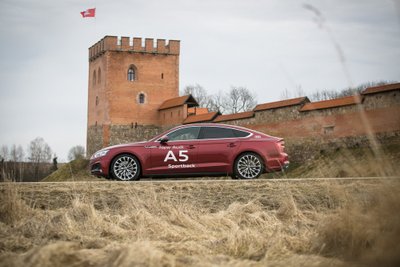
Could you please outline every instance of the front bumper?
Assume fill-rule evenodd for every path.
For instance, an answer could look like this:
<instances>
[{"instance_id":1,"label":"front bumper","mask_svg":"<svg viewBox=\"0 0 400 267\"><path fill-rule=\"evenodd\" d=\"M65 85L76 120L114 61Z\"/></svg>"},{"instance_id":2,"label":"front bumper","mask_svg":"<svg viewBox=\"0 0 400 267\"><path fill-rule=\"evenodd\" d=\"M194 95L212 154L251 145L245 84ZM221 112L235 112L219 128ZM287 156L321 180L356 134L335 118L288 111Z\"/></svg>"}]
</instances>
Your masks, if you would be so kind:
<instances>
[{"instance_id":1,"label":"front bumper","mask_svg":"<svg viewBox=\"0 0 400 267\"><path fill-rule=\"evenodd\" d=\"M105 170L104 169L103 164L102 166L101 162L94 162L96 163L92 163L88 166L90 166L90 173L95 176L100 177L107 177L107 174Z\"/></svg>"}]
</instances>

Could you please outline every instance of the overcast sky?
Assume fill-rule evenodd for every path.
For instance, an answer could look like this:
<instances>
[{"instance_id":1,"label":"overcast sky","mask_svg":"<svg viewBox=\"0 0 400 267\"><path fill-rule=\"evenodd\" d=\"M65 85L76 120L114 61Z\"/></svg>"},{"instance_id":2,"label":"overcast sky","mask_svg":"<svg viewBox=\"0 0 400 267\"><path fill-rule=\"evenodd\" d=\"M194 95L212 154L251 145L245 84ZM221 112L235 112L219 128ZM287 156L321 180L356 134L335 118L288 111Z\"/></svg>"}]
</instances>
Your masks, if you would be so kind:
<instances>
[{"instance_id":1,"label":"overcast sky","mask_svg":"<svg viewBox=\"0 0 400 267\"><path fill-rule=\"evenodd\" d=\"M40 0L0 0L0 145L21 144L25 149L30 141L39 136L44 138L62 162L66 160L68 151L72 146L86 144L88 64L88 48L106 35L171 39L181 40L180 72L180 89L189 84L199 83L210 93L229 90L231 86L244 86L256 93L259 103L279 100L284 89L294 92L300 86L307 95L319 89L339 89L367 82L385 80L400 81L400 2L396 0L320 0L316 1L262 0L181 0L157 1L153 0L97 1L74 0L68 1ZM96 6L96 18L81 18L80 11ZM317 22L322 20L313 12L305 8L303 4L310 4L321 12L325 23L320 27ZM335 43L341 47L344 57L341 62Z\"/></svg>"}]
</instances>

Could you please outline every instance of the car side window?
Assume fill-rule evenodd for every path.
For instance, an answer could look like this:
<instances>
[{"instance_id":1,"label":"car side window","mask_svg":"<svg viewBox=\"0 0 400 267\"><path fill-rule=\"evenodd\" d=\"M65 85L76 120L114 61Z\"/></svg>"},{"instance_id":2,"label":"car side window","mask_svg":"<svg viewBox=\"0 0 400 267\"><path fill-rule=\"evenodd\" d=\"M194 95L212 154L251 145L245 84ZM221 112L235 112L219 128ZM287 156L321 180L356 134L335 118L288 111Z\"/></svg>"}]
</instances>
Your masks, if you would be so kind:
<instances>
[{"instance_id":1,"label":"car side window","mask_svg":"<svg viewBox=\"0 0 400 267\"><path fill-rule=\"evenodd\" d=\"M250 135L250 133L248 132L238 130L234 129L233 130L233 134L234 132L235 137L246 137Z\"/></svg>"},{"instance_id":2,"label":"car side window","mask_svg":"<svg viewBox=\"0 0 400 267\"><path fill-rule=\"evenodd\" d=\"M233 132L232 129L228 128L218 127L202 127L200 133L200 139L216 139L229 138L233 138L235 137Z\"/></svg>"},{"instance_id":3,"label":"car side window","mask_svg":"<svg viewBox=\"0 0 400 267\"><path fill-rule=\"evenodd\" d=\"M168 134L167 135L169 139L169 141L188 140L190 140L197 139L199 135L200 127L187 127L189 128L185 128L174 131Z\"/></svg>"}]
</instances>

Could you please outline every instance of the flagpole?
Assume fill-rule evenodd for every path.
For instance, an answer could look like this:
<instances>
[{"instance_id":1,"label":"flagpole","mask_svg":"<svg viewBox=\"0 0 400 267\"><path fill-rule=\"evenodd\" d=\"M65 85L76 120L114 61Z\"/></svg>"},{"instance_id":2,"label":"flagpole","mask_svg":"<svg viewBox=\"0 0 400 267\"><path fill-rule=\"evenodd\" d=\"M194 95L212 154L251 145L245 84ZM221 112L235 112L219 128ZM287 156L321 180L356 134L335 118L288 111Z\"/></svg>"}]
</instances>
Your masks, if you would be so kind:
<instances>
[{"instance_id":1,"label":"flagpole","mask_svg":"<svg viewBox=\"0 0 400 267\"><path fill-rule=\"evenodd\" d=\"M95 14L95 31L97 36L95 37L98 38L99 38L99 34L97 24L97 17ZM96 0L93 0L94 4L94 7L97 12L97 9Z\"/></svg>"}]
</instances>

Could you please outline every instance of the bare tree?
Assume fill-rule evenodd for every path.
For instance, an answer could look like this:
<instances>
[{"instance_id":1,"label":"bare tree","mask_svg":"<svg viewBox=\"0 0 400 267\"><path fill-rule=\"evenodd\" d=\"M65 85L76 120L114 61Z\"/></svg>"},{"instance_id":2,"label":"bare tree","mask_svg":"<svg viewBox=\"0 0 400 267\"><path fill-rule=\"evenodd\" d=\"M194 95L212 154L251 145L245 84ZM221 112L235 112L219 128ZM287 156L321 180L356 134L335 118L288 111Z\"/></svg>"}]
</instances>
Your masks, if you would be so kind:
<instances>
[{"instance_id":1,"label":"bare tree","mask_svg":"<svg viewBox=\"0 0 400 267\"><path fill-rule=\"evenodd\" d=\"M370 87L379 86L387 84L394 83L395 82L389 81L380 81L376 82L369 82L361 84L355 87L351 87L345 88L339 91L333 90L329 90L327 89L315 91L310 97L310 100L314 101L318 101L327 100L343 97L349 96L361 93L365 89Z\"/></svg>"},{"instance_id":2,"label":"bare tree","mask_svg":"<svg viewBox=\"0 0 400 267\"><path fill-rule=\"evenodd\" d=\"M210 96L210 98L207 108L208 106L209 111L211 111L225 113L226 105L225 107L226 97L220 90L218 93Z\"/></svg>"},{"instance_id":3,"label":"bare tree","mask_svg":"<svg viewBox=\"0 0 400 267\"><path fill-rule=\"evenodd\" d=\"M79 159L84 158L85 154L85 148L83 146L79 145L72 147L69 151L68 155L68 159L71 161L77 159Z\"/></svg>"},{"instance_id":4,"label":"bare tree","mask_svg":"<svg viewBox=\"0 0 400 267\"><path fill-rule=\"evenodd\" d=\"M334 99L339 97L339 93L337 91L333 90L329 90L325 89L326 90L320 90L313 93L310 98L314 101L320 101L325 100Z\"/></svg>"},{"instance_id":5,"label":"bare tree","mask_svg":"<svg viewBox=\"0 0 400 267\"><path fill-rule=\"evenodd\" d=\"M5 161L7 161L9 158L9 150L7 145L2 145L1 149L0 150L0 158Z\"/></svg>"},{"instance_id":6,"label":"bare tree","mask_svg":"<svg viewBox=\"0 0 400 267\"><path fill-rule=\"evenodd\" d=\"M9 174L16 180L22 181L23 171L23 163L22 163L24 159L24 151L21 145L18 146L14 144L11 146L10 153L10 159L12 162L12 167L10 171L13 173Z\"/></svg>"},{"instance_id":7,"label":"bare tree","mask_svg":"<svg viewBox=\"0 0 400 267\"><path fill-rule=\"evenodd\" d=\"M7 169L6 162L8 158L8 146L4 145L3 144L0 150L0 181L5 181L6 177Z\"/></svg>"},{"instance_id":8,"label":"bare tree","mask_svg":"<svg viewBox=\"0 0 400 267\"><path fill-rule=\"evenodd\" d=\"M236 87L232 86L226 98L225 105L225 112L228 113L234 113L243 112L251 110L256 106L257 102L255 99L255 95L248 89L245 87Z\"/></svg>"},{"instance_id":9,"label":"bare tree","mask_svg":"<svg viewBox=\"0 0 400 267\"><path fill-rule=\"evenodd\" d=\"M246 111L250 110L254 108L256 104L255 95L251 92L245 87L236 87L232 86L228 94L225 94L220 91L216 94L211 95L207 94L207 92L203 87L198 84L194 85L187 85L181 93L181 95L185 95L190 94L196 99L200 107L208 108L209 111L218 111L222 113L234 113Z\"/></svg>"},{"instance_id":10,"label":"bare tree","mask_svg":"<svg viewBox=\"0 0 400 267\"><path fill-rule=\"evenodd\" d=\"M292 94L291 93L286 87L284 90L285 91L282 91L280 95L280 99L283 100L290 99Z\"/></svg>"},{"instance_id":11,"label":"bare tree","mask_svg":"<svg viewBox=\"0 0 400 267\"><path fill-rule=\"evenodd\" d=\"M306 94L301 85L298 85L294 90L290 91L287 89L285 89L282 93L281 91L280 99L283 100L289 99L293 97L304 97Z\"/></svg>"},{"instance_id":12,"label":"bare tree","mask_svg":"<svg viewBox=\"0 0 400 267\"><path fill-rule=\"evenodd\" d=\"M29 154L28 158L33 164L35 173L34 173L36 181L38 181L39 173L40 168L41 164L48 162L51 160L52 152L50 146L45 142L43 138L39 137L36 138L30 142L30 144L28 148Z\"/></svg>"},{"instance_id":13,"label":"bare tree","mask_svg":"<svg viewBox=\"0 0 400 267\"><path fill-rule=\"evenodd\" d=\"M209 103L210 97L207 93L207 92L201 85L197 84L193 85L189 85L185 86L182 92L181 91L181 95L187 95L191 94L196 100L200 107L207 107L207 106Z\"/></svg>"},{"instance_id":14,"label":"bare tree","mask_svg":"<svg viewBox=\"0 0 400 267\"><path fill-rule=\"evenodd\" d=\"M16 146L18 145L13 144L11 147L10 154L10 159L14 162L22 162L24 159L25 154L23 149L21 145Z\"/></svg>"}]
</instances>

